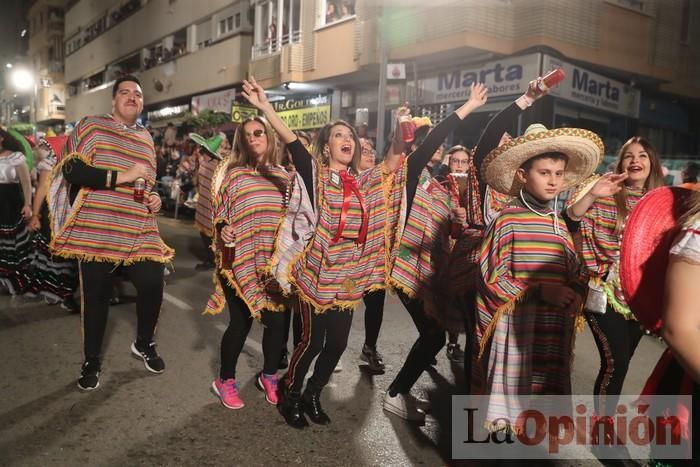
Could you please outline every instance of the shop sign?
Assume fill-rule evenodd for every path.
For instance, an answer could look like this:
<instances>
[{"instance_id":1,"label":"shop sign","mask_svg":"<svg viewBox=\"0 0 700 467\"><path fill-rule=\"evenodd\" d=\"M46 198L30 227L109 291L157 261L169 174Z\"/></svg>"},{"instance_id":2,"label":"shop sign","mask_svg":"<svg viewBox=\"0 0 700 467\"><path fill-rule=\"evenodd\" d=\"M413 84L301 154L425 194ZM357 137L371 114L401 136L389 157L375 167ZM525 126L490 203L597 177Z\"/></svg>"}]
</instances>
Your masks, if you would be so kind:
<instances>
[{"instance_id":1,"label":"shop sign","mask_svg":"<svg viewBox=\"0 0 700 467\"><path fill-rule=\"evenodd\" d=\"M614 80L581 67L566 62L545 54L543 62L543 73L555 68L562 68L566 75L564 81L550 91L551 95L583 105L634 118L639 118L640 91L622 82Z\"/></svg>"},{"instance_id":2,"label":"shop sign","mask_svg":"<svg viewBox=\"0 0 700 467\"><path fill-rule=\"evenodd\" d=\"M200 112L206 110L210 110L216 112L221 112L226 113L230 111L232 102L236 99L236 91L235 87L230 89L191 97L192 113L196 115Z\"/></svg>"},{"instance_id":3,"label":"shop sign","mask_svg":"<svg viewBox=\"0 0 700 467\"><path fill-rule=\"evenodd\" d=\"M536 53L517 57L510 57L477 65L472 65L440 73L436 76L430 77L419 81L419 88L422 102L431 103L463 102L469 98L471 84L477 82L484 83L489 89L489 97L523 94L527 89L528 83L539 75L540 54Z\"/></svg>"},{"instance_id":4,"label":"shop sign","mask_svg":"<svg viewBox=\"0 0 700 467\"><path fill-rule=\"evenodd\" d=\"M184 115L189 109L189 105L186 104L182 105L165 107L155 111L148 111L147 116L149 121L157 121L165 119L174 118Z\"/></svg>"},{"instance_id":5,"label":"shop sign","mask_svg":"<svg viewBox=\"0 0 700 467\"><path fill-rule=\"evenodd\" d=\"M276 101L271 103L278 115L290 129L295 130L317 128L322 127L331 121L331 97L328 95L316 95L318 96L287 99L280 101Z\"/></svg>"},{"instance_id":6,"label":"shop sign","mask_svg":"<svg viewBox=\"0 0 700 467\"><path fill-rule=\"evenodd\" d=\"M249 118L257 116L258 112L257 108L250 106L239 104L234 103L231 107L231 121L235 123L240 123L244 121Z\"/></svg>"}]
</instances>

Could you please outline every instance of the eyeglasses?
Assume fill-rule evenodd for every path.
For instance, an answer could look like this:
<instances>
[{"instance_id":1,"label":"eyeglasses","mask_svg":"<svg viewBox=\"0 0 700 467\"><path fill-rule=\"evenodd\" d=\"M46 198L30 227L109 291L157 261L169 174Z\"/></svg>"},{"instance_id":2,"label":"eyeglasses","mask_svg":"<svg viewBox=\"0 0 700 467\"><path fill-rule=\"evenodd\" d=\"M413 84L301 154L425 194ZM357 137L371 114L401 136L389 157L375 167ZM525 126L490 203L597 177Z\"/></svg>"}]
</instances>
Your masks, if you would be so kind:
<instances>
[{"instance_id":1,"label":"eyeglasses","mask_svg":"<svg viewBox=\"0 0 700 467\"><path fill-rule=\"evenodd\" d=\"M265 130L260 129L256 129L251 133L245 133L246 138L251 138L253 137L258 138L265 134L266 134Z\"/></svg>"},{"instance_id":2,"label":"eyeglasses","mask_svg":"<svg viewBox=\"0 0 700 467\"><path fill-rule=\"evenodd\" d=\"M363 156L370 155L374 155L374 150L370 148L362 148L361 153Z\"/></svg>"}]
</instances>

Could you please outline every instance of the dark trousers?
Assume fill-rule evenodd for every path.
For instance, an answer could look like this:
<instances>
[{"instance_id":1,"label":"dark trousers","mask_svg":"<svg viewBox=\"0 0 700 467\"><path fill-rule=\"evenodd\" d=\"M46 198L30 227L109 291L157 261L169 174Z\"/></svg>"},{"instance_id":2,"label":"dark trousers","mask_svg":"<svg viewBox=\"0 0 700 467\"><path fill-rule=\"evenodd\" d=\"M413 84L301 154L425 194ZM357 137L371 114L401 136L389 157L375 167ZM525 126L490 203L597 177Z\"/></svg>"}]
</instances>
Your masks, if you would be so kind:
<instances>
[{"instance_id":1,"label":"dark trousers","mask_svg":"<svg viewBox=\"0 0 700 467\"><path fill-rule=\"evenodd\" d=\"M365 329L365 340L364 344L375 350L383 320L385 296L386 294L385 289L364 294L363 300L365 305L365 315L364 319Z\"/></svg>"},{"instance_id":2,"label":"dark trousers","mask_svg":"<svg viewBox=\"0 0 700 467\"><path fill-rule=\"evenodd\" d=\"M151 261L144 261L117 268L114 264L106 262L80 261L79 268L81 281L82 303L81 311L82 317L84 354L86 359L99 359L106 326L109 306L112 290L112 277L119 268L136 288L137 336L136 340L140 347L152 343L162 303L164 285L163 278L164 267L162 263Z\"/></svg>"},{"instance_id":3,"label":"dark trousers","mask_svg":"<svg viewBox=\"0 0 700 467\"><path fill-rule=\"evenodd\" d=\"M628 369L630 361L644 332L636 320L628 320L608 306L605 314L585 313L588 322L600 355L601 366L594 385L594 395L598 396L595 400L595 408L597 413L603 415L614 415L616 407Z\"/></svg>"},{"instance_id":4,"label":"dark trousers","mask_svg":"<svg viewBox=\"0 0 700 467\"><path fill-rule=\"evenodd\" d=\"M221 360L220 375L221 380L235 379L237 362L251 328L253 320L248 307L232 288L226 284L226 278L220 277L230 314L230 322L222 338L220 356ZM281 355L284 347L284 336L285 312L263 311L261 318L262 323L265 327L263 333L262 345L264 360L263 373L270 375L276 374Z\"/></svg>"},{"instance_id":5,"label":"dark trousers","mask_svg":"<svg viewBox=\"0 0 700 467\"><path fill-rule=\"evenodd\" d=\"M399 297L409 313L419 333L419 336L412 347L401 369L389 387L389 392L392 396L408 393L423 372L429 365L445 344L445 331L435 321L430 319L425 315L422 301L409 299L404 293L398 292Z\"/></svg>"},{"instance_id":6,"label":"dark trousers","mask_svg":"<svg viewBox=\"0 0 700 467\"><path fill-rule=\"evenodd\" d=\"M200 232L200 236L203 245L205 249L204 254L204 262L213 263L214 261L214 253L212 249L211 249L213 238L205 234Z\"/></svg>"},{"instance_id":7,"label":"dark trousers","mask_svg":"<svg viewBox=\"0 0 700 467\"><path fill-rule=\"evenodd\" d=\"M313 373L307 384L307 388L316 391L322 390L328 382L347 345L348 338L352 322L353 312L348 310L332 309L319 313L311 306L298 300L297 305L301 319L302 327L301 340L295 348L289 363L289 368L284 378L286 388L293 394L300 394L303 386L304 380L314 358L318 355Z\"/></svg>"},{"instance_id":8,"label":"dark trousers","mask_svg":"<svg viewBox=\"0 0 700 467\"><path fill-rule=\"evenodd\" d=\"M284 326L285 334L283 340L284 344L283 353L287 353L287 345L289 338L290 325L292 329L293 339L293 346L296 347L301 339L302 326L300 314L293 308L285 312L285 322Z\"/></svg>"}]
</instances>

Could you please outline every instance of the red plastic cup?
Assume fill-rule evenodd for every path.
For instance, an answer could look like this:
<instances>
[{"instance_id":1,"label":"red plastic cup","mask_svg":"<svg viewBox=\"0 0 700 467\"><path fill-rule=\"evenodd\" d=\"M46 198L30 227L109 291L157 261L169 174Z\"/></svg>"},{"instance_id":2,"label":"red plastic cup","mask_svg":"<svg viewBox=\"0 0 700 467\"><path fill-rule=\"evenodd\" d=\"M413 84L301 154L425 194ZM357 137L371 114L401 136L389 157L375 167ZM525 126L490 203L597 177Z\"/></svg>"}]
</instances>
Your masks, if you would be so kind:
<instances>
[{"instance_id":1,"label":"red plastic cup","mask_svg":"<svg viewBox=\"0 0 700 467\"><path fill-rule=\"evenodd\" d=\"M538 87L543 92L555 86L565 79L565 75L564 69L558 68L551 71L544 76L542 78L538 83Z\"/></svg>"},{"instance_id":2,"label":"red plastic cup","mask_svg":"<svg viewBox=\"0 0 700 467\"><path fill-rule=\"evenodd\" d=\"M399 120L402 136L403 142L409 143L415 140L415 132L416 126L410 116L402 116Z\"/></svg>"},{"instance_id":3,"label":"red plastic cup","mask_svg":"<svg viewBox=\"0 0 700 467\"><path fill-rule=\"evenodd\" d=\"M222 269L230 270L232 268L235 256L235 243L226 243L222 248Z\"/></svg>"},{"instance_id":4,"label":"red plastic cup","mask_svg":"<svg viewBox=\"0 0 700 467\"><path fill-rule=\"evenodd\" d=\"M145 180L143 178L139 178L134 181L134 189L133 196L135 201L140 203L144 203Z\"/></svg>"}]
</instances>

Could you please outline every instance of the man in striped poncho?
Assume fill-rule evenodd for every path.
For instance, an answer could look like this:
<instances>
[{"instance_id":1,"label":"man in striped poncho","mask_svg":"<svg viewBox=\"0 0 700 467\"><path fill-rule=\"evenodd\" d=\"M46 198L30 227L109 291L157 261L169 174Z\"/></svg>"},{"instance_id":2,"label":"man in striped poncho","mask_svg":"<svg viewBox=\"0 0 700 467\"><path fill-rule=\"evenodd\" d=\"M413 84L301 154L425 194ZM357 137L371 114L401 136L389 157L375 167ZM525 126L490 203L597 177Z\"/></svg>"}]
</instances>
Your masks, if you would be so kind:
<instances>
[{"instance_id":1,"label":"man in striped poncho","mask_svg":"<svg viewBox=\"0 0 700 467\"><path fill-rule=\"evenodd\" d=\"M77 386L84 391L98 388L101 365L100 353L106 325L113 273L120 267L137 289L137 334L130 351L144 363L147 370L153 373L163 373L165 364L156 351L153 339L162 302L164 263L171 261L174 252L161 240L155 216L161 205L161 200L154 190L156 161L153 142L147 130L136 122L143 108L143 96L139 81L134 76L126 76L117 80L113 88L113 111L111 115L84 117L78 124L65 146L62 159L53 170L49 196L52 219L53 239L50 246L55 256L78 259L81 283L83 340L85 359ZM140 194L135 181L144 188Z\"/></svg>"}]
</instances>

